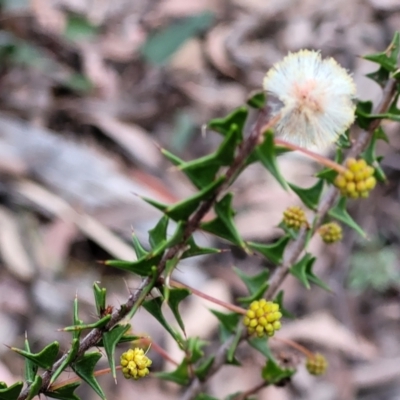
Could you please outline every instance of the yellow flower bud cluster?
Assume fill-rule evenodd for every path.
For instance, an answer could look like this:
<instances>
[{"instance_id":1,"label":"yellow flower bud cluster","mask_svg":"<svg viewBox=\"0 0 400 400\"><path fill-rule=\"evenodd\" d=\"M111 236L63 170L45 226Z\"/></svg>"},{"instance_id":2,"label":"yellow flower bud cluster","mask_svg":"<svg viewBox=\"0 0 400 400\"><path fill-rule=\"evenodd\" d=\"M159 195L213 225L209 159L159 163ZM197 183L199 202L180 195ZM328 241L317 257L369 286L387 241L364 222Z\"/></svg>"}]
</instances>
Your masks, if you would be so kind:
<instances>
[{"instance_id":1,"label":"yellow flower bud cluster","mask_svg":"<svg viewBox=\"0 0 400 400\"><path fill-rule=\"evenodd\" d=\"M136 380L140 378L144 377L149 374L149 368L152 362L145 354L143 350L139 348L135 348L123 353L120 358L120 363L122 367L122 373L127 380L131 378Z\"/></svg>"},{"instance_id":2,"label":"yellow flower bud cluster","mask_svg":"<svg viewBox=\"0 0 400 400\"><path fill-rule=\"evenodd\" d=\"M275 331L279 330L281 328L281 324L280 320L283 314L279 310L279 304L267 301L264 299L262 299L258 301L253 301L250 305L243 320L244 325L247 327L248 332L250 335L254 333L259 337L262 337L266 335L273 336Z\"/></svg>"},{"instance_id":3,"label":"yellow flower bud cluster","mask_svg":"<svg viewBox=\"0 0 400 400\"><path fill-rule=\"evenodd\" d=\"M374 168L368 165L364 159L357 160L353 158L349 158L346 163L347 170L336 177L333 184L338 188L343 196L352 198L356 198L360 197L365 198L369 197L369 192L376 186L376 180L374 176Z\"/></svg>"},{"instance_id":4,"label":"yellow flower bud cluster","mask_svg":"<svg viewBox=\"0 0 400 400\"><path fill-rule=\"evenodd\" d=\"M283 214L283 221L286 226L290 228L292 228L296 230L300 229L301 226L306 226L308 225L306 216L304 211L301 207L295 206L291 206L286 209Z\"/></svg>"},{"instance_id":5,"label":"yellow flower bud cluster","mask_svg":"<svg viewBox=\"0 0 400 400\"><path fill-rule=\"evenodd\" d=\"M341 240L343 235L341 226L337 223L335 222L332 222L324 224L318 229L318 232L325 243L329 244L337 242Z\"/></svg>"},{"instance_id":6,"label":"yellow flower bud cluster","mask_svg":"<svg viewBox=\"0 0 400 400\"><path fill-rule=\"evenodd\" d=\"M306 361L306 367L308 371L311 375L317 375L315 376L323 375L326 371L328 364L326 359L323 355L319 353L315 353L312 357L308 357Z\"/></svg>"}]
</instances>

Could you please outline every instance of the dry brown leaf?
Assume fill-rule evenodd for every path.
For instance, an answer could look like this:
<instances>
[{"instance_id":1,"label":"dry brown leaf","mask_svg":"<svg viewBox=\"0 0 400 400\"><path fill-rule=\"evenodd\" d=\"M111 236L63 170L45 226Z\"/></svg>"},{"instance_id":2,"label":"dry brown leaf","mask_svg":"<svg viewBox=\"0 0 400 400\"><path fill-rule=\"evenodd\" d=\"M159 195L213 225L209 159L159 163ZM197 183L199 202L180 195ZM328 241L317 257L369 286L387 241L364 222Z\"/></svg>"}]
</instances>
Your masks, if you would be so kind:
<instances>
[{"instance_id":1,"label":"dry brown leaf","mask_svg":"<svg viewBox=\"0 0 400 400\"><path fill-rule=\"evenodd\" d=\"M371 359L377 356L377 350L375 346L364 338L356 335L326 312L319 312L289 323L284 324L282 329L278 333L283 338L312 342L320 346L326 347L337 351L341 351L350 356L362 359Z\"/></svg>"},{"instance_id":2,"label":"dry brown leaf","mask_svg":"<svg viewBox=\"0 0 400 400\"><path fill-rule=\"evenodd\" d=\"M198 0L194 1L180 0L164 0L159 2L154 12L165 17L182 17L191 15L199 13L205 11L209 10L219 12L222 6L222 2L211 0Z\"/></svg>"},{"instance_id":3,"label":"dry brown leaf","mask_svg":"<svg viewBox=\"0 0 400 400\"><path fill-rule=\"evenodd\" d=\"M385 359L379 359L369 364L356 367L352 372L354 385L359 389L368 389L380 385L384 385L394 381L398 381L400 378L400 356L395 358Z\"/></svg>"},{"instance_id":4,"label":"dry brown leaf","mask_svg":"<svg viewBox=\"0 0 400 400\"><path fill-rule=\"evenodd\" d=\"M42 29L52 33L58 34L62 34L65 30L66 24L66 15L56 8L54 6L51 1L45 0L31 0L30 3L33 13L39 24Z\"/></svg>"},{"instance_id":5,"label":"dry brown leaf","mask_svg":"<svg viewBox=\"0 0 400 400\"><path fill-rule=\"evenodd\" d=\"M45 262L43 265L56 272L63 266L67 258L71 244L77 233L77 229L72 219L65 215L63 218L56 218L47 226L43 236L42 241Z\"/></svg>"},{"instance_id":6,"label":"dry brown leaf","mask_svg":"<svg viewBox=\"0 0 400 400\"><path fill-rule=\"evenodd\" d=\"M221 24L212 29L207 36L205 47L205 49L211 61L217 69L227 76L234 78L237 76L237 72L229 58L226 48L225 43L227 38L231 31L231 27L227 25L223 25Z\"/></svg>"},{"instance_id":7,"label":"dry brown leaf","mask_svg":"<svg viewBox=\"0 0 400 400\"><path fill-rule=\"evenodd\" d=\"M113 117L108 115L93 112L90 116L93 122L111 138L127 151L133 160L152 170L159 168L162 162L162 157L159 150L151 139L150 134L138 125L130 124L119 121Z\"/></svg>"},{"instance_id":8,"label":"dry brown leaf","mask_svg":"<svg viewBox=\"0 0 400 400\"><path fill-rule=\"evenodd\" d=\"M203 73L205 69L205 65L202 46L199 39L191 39L186 41L182 47L174 54L168 66L172 69L178 70L195 74L199 74Z\"/></svg>"},{"instance_id":9,"label":"dry brown leaf","mask_svg":"<svg viewBox=\"0 0 400 400\"><path fill-rule=\"evenodd\" d=\"M100 52L100 47L91 43L86 43L82 42L80 45L83 62L83 65L85 74L95 86L99 93L100 97L110 99L116 98L118 94L118 76L115 71L106 65L103 56Z\"/></svg>"},{"instance_id":10,"label":"dry brown leaf","mask_svg":"<svg viewBox=\"0 0 400 400\"><path fill-rule=\"evenodd\" d=\"M29 181L20 181L15 189L23 196L49 212L60 218L65 218L66 214L72 220L85 235L98 244L116 258L132 260L136 260L136 255L131 246L128 245L119 238L108 229L93 218L86 214L77 212L66 202L61 198L48 191L39 185Z\"/></svg>"},{"instance_id":11,"label":"dry brown leaf","mask_svg":"<svg viewBox=\"0 0 400 400\"><path fill-rule=\"evenodd\" d=\"M13 275L24 281L30 281L35 273L34 265L31 263L30 258L26 252L23 244L21 241L21 235L19 231L17 222L14 215L2 206L0 209L0 252L5 265Z\"/></svg>"}]
</instances>

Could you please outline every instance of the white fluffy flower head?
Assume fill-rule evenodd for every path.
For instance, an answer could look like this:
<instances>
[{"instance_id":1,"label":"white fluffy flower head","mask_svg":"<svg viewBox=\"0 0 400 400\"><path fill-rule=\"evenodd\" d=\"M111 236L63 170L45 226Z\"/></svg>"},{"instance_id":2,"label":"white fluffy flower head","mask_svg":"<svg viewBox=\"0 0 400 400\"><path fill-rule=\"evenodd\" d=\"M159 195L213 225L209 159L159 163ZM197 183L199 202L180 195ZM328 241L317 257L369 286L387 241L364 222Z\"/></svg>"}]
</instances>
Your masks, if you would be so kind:
<instances>
[{"instance_id":1,"label":"white fluffy flower head","mask_svg":"<svg viewBox=\"0 0 400 400\"><path fill-rule=\"evenodd\" d=\"M319 52L306 50L301 50L296 53L291 53L269 70L264 79L264 88L268 94L278 99L282 103L280 109L275 111L280 113L281 117L275 128L275 133L290 142L305 147L316 146L322 148L336 141L355 120L355 106L353 102L356 91L354 81L347 71L331 58L322 60Z\"/></svg>"}]
</instances>

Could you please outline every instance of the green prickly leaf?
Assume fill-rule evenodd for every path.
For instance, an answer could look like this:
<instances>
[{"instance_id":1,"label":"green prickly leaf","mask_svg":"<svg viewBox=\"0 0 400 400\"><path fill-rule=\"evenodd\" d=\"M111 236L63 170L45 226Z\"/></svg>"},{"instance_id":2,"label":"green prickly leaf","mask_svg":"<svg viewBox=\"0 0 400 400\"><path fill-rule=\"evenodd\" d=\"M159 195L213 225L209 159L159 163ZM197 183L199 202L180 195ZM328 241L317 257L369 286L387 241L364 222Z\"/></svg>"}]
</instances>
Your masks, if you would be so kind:
<instances>
[{"instance_id":1,"label":"green prickly leaf","mask_svg":"<svg viewBox=\"0 0 400 400\"><path fill-rule=\"evenodd\" d=\"M121 339L124 335L131 327L128 323L127 325L118 325L109 331L104 333L102 338L103 344L114 380L116 380L115 350L116 346L120 343Z\"/></svg>"},{"instance_id":2,"label":"green prickly leaf","mask_svg":"<svg viewBox=\"0 0 400 400\"><path fill-rule=\"evenodd\" d=\"M188 356L188 359L191 364L194 364L204 356L204 352L202 349L206 344L206 342L202 340L198 337L189 337L186 342L185 345L185 351Z\"/></svg>"},{"instance_id":3,"label":"green prickly leaf","mask_svg":"<svg viewBox=\"0 0 400 400\"><path fill-rule=\"evenodd\" d=\"M290 188L296 193L305 206L312 210L316 210L318 206L319 202L324 186L324 181L320 178L316 183L316 184L309 188L305 189L297 186L291 183L289 183Z\"/></svg>"},{"instance_id":4,"label":"green prickly leaf","mask_svg":"<svg viewBox=\"0 0 400 400\"><path fill-rule=\"evenodd\" d=\"M248 112L247 108L243 106L235 110L230 114L224 118L219 118L211 120L208 124L208 128L221 134L224 136L228 135L232 131L232 126L236 126L236 128L241 136L243 131L245 124L247 118Z\"/></svg>"},{"instance_id":5,"label":"green prickly leaf","mask_svg":"<svg viewBox=\"0 0 400 400\"><path fill-rule=\"evenodd\" d=\"M165 243L166 241L169 218L165 215L164 215L153 229L149 230L149 241L151 248L155 248L160 245Z\"/></svg>"},{"instance_id":6,"label":"green prickly leaf","mask_svg":"<svg viewBox=\"0 0 400 400\"><path fill-rule=\"evenodd\" d=\"M273 176L282 187L284 190L288 190L288 185L286 181L280 172L277 164L276 159L277 154L275 148L274 137L273 132L269 131L264 134L265 138L262 146L257 147L256 153L260 161L264 166Z\"/></svg>"},{"instance_id":7,"label":"green prickly leaf","mask_svg":"<svg viewBox=\"0 0 400 400\"><path fill-rule=\"evenodd\" d=\"M204 393L201 393L197 395L194 400L220 400L217 398Z\"/></svg>"},{"instance_id":8,"label":"green prickly leaf","mask_svg":"<svg viewBox=\"0 0 400 400\"><path fill-rule=\"evenodd\" d=\"M375 171L374 172L375 177L378 181L385 182L386 178L385 174L380 165L377 161L376 150L376 146L377 142L382 135L383 130L381 128L376 130L373 134L368 146L362 154L362 156L368 164L373 166Z\"/></svg>"},{"instance_id":9,"label":"green prickly leaf","mask_svg":"<svg viewBox=\"0 0 400 400\"><path fill-rule=\"evenodd\" d=\"M265 339L265 338L253 337L247 340L250 346L252 347L262 354L268 359L274 359L274 357L272 353L268 344L268 340Z\"/></svg>"},{"instance_id":10,"label":"green prickly leaf","mask_svg":"<svg viewBox=\"0 0 400 400\"><path fill-rule=\"evenodd\" d=\"M78 298L76 295L74 300L73 307L73 323L75 326L82 325L83 323L83 321L79 319L79 309ZM72 332L73 339L79 339L82 331L80 330L76 330Z\"/></svg>"},{"instance_id":11,"label":"green prickly leaf","mask_svg":"<svg viewBox=\"0 0 400 400\"><path fill-rule=\"evenodd\" d=\"M171 327L165 318L162 312L162 306L163 302L161 297L157 297L150 300L148 300L143 303L143 307L163 326L174 339L181 348L182 345L180 335Z\"/></svg>"},{"instance_id":12,"label":"green prickly leaf","mask_svg":"<svg viewBox=\"0 0 400 400\"><path fill-rule=\"evenodd\" d=\"M329 210L328 215L342 222L347 225L353 229L363 237L365 238L366 236L365 232L362 229L351 217L348 213L346 209L346 198L342 197L339 201L335 207Z\"/></svg>"},{"instance_id":13,"label":"green prickly leaf","mask_svg":"<svg viewBox=\"0 0 400 400\"><path fill-rule=\"evenodd\" d=\"M215 158L215 155L210 155L194 160L190 162L186 162L180 159L180 158L164 149L162 149L162 153L175 165L179 167L185 174L188 178L197 188L201 190L212 182L215 178L216 174L219 170L220 166Z\"/></svg>"},{"instance_id":14,"label":"green prickly leaf","mask_svg":"<svg viewBox=\"0 0 400 400\"><path fill-rule=\"evenodd\" d=\"M25 357L24 374L25 380L29 383L33 382L37 373L38 367L38 365L33 362L29 359ZM29 342L27 336L25 334L24 350L29 353L31 353Z\"/></svg>"},{"instance_id":15,"label":"green prickly leaf","mask_svg":"<svg viewBox=\"0 0 400 400\"><path fill-rule=\"evenodd\" d=\"M113 260L109 260L105 261L105 265L113 267L126 271L134 273L140 276L150 276L152 273L152 267L157 266L163 255L163 251L159 251L158 253L154 252L149 253L144 257L140 259L135 261Z\"/></svg>"},{"instance_id":16,"label":"green prickly leaf","mask_svg":"<svg viewBox=\"0 0 400 400\"><path fill-rule=\"evenodd\" d=\"M143 247L135 234L133 232L132 237L132 242L135 253L137 257L137 259L141 259L146 257L148 253Z\"/></svg>"},{"instance_id":17,"label":"green prickly leaf","mask_svg":"<svg viewBox=\"0 0 400 400\"><path fill-rule=\"evenodd\" d=\"M203 248L198 246L195 242L193 236L192 236L188 239L187 244L189 248L189 249L184 252L181 259L188 258L203 255L220 253L222 251L221 250L214 248Z\"/></svg>"},{"instance_id":18,"label":"green prickly leaf","mask_svg":"<svg viewBox=\"0 0 400 400\"><path fill-rule=\"evenodd\" d=\"M96 308L97 314L100 318L102 316L104 311L106 307L106 289L104 288L100 288L98 284L95 282L93 286L94 295Z\"/></svg>"},{"instance_id":19,"label":"green prickly leaf","mask_svg":"<svg viewBox=\"0 0 400 400\"><path fill-rule=\"evenodd\" d=\"M185 329L183 321L179 311L179 306L180 302L190 295L191 292L187 289L183 288L176 288L170 290L168 303L174 315L174 316L183 332L185 332Z\"/></svg>"},{"instance_id":20,"label":"green prickly leaf","mask_svg":"<svg viewBox=\"0 0 400 400\"><path fill-rule=\"evenodd\" d=\"M260 253L270 261L274 264L277 265L281 264L283 259L283 255L286 247L290 240L290 235L285 235L274 243L270 244L263 244L252 242L247 243L251 249Z\"/></svg>"},{"instance_id":21,"label":"green prickly leaf","mask_svg":"<svg viewBox=\"0 0 400 400\"><path fill-rule=\"evenodd\" d=\"M324 180L332 184L333 184L335 179L338 174L337 171L334 170L329 168L324 168L316 174L316 177Z\"/></svg>"},{"instance_id":22,"label":"green prickly leaf","mask_svg":"<svg viewBox=\"0 0 400 400\"><path fill-rule=\"evenodd\" d=\"M94 373L94 369L96 365L100 359L102 355L98 352L90 352L92 353L87 353L82 356L79 360L72 365L72 367L76 374L84 381L104 400L106 399L103 391L97 380L95 378Z\"/></svg>"},{"instance_id":23,"label":"green prickly leaf","mask_svg":"<svg viewBox=\"0 0 400 400\"><path fill-rule=\"evenodd\" d=\"M395 32L395 33L392 41L388 48L383 52L372 54L367 55L362 58L371 61L380 65L384 69L389 72L394 72L398 69L398 65L400 50L400 31Z\"/></svg>"},{"instance_id":24,"label":"green prickly leaf","mask_svg":"<svg viewBox=\"0 0 400 400\"><path fill-rule=\"evenodd\" d=\"M264 91L254 91L256 92L252 92L246 102L250 107L257 109L262 109L265 105L266 100L266 96Z\"/></svg>"},{"instance_id":25,"label":"green prickly leaf","mask_svg":"<svg viewBox=\"0 0 400 400\"><path fill-rule=\"evenodd\" d=\"M283 316L283 317L293 319L295 318L295 315L288 311L283 305L284 292L282 289L277 295L273 301L274 302L278 304L279 304L279 309Z\"/></svg>"},{"instance_id":26,"label":"green prickly leaf","mask_svg":"<svg viewBox=\"0 0 400 400\"><path fill-rule=\"evenodd\" d=\"M277 362L270 358L268 358L266 365L262 371L262 378L270 384L276 384L280 382L285 379L289 378L295 373L295 369L285 369L280 367Z\"/></svg>"},{"instance_id":27,"label":"green prickly leaf","mask_svg":"<svg viewBox=\"0 0 400 400\"><path fill-rule=\"evenodd\" d=\"M340 135L337 141L336 140L336 145L342 149L346 149L350 148L352 144L350 138L350 130L348 129L344 134Z\"/></svg>"},{"instance_id":28,"label":"green prickly leaf","mask_svg":"<svg viewBox=\"0 0 400 400\"><path fill-rule=\"evenodd\" d=\"M72 342L71 347L66 357L61 364L54 372L52 376L50 381L50 385L55 382L55 381L66 368L73 362L77 355L79 350L79 346L80 342L78 338L74 338Z\"/></svg>"},{"instance_id":29,"label":"green prickly leaf","mask_svg":"<svg viewBox=\"0 0 400 400\"><path fill-rule=\"evenodd\" d=\"M199 206L201 202L206 200L211 197L217 188L222 185L225 180L224 175L216 180L194 195L173 205L168 207L164 212L172 219L176 221L186 221L190 216Z\"/></svg>"},{"instance_id":30,"label":"green prickly leaf","mask_svg":"<svg viewBox=\"0 0 400 400\"><path fill-rule=\"evenodd\" d=\"M209 310L217 317L220 323L220 338L222 342L226 341L231 335L233 333L235 333L238 324L240 319L240 315L236 313L223 313L216 310Z\"/></svg>"},{"instance_id":31,"label":"green prickly leaf","mask_svg":"<svg viewBox=\"0 0 400 400\"><path fill-rule=\"evenodd\" d=\"M177 383L178 385L185 386L189 383L190 379L188 367L188 362L185 358L177 368L177 369L173 371L168 373L166 372L160 372L153 374L157 377L161 379L171 381Z\"/></svg>"},{"instance_id":32,"label":"green prickly leaf","mask_svg":"<svg viewBox=\"0 0 400 400\"><path fill-rule=\"evenodd\" d=\"M261 298L269 286L268 282L269 270L262 270L259 274L252 276L247 275L238 268L234 267L234 271L245 284L250 294L250 295L246 297L242 297L238 299L241 303L248 304L257 299Z\"/></svg>"},{"instance_id":33,"label":"green prickly leaf","mask_svg":"<svg viewBox=\"0 0 400 400\"><path fill-rule=\"evenodd\" d=\"M223 238L244 249L247 249L246 244L240 236L237 230L233 220L234 212L231 205L233 196L232 193L227 193L221 200L215 204L214 209L218 217L211 221L202 223L200 228L215 235Z\"/></svg>"},{"instance_id":34,"label":"green prickly leaf","mask_svg":"<svg viewBox=\"0 0 400 400\"><path fill-rule=\"evenodd\" d=\"M308 289L310 289L310 282L311 282L324 289L324 290L331 291L329 287L313 273L312 269L316 258L311 255L310 253L306 253L301 260L296 263L295 265L290 268L290 273L294 276Z\"/></svg>"},{"instance_id":35,"label":"green prickly leaf","mask_svg":"<svg viewBox=\"0 0 400 400\"><path fill-rule=\"evenodd\" d=\"M196 368L194 372L197 377L202 381L203 380L207 377L208 373L214 362L215 356L213 355L207 358Z\"/></svg>"},{"instance_id":36,"label":"green prickly leaf","mask_svg":"<svg viewBox=\"0 0 400 400\"><path fill-rule=\"evenodd\" d=\"M40 375L36 375L34 380L29 387L29 392L26 398L26 400L31 400L39 394L42 384L42 379Z\"/></svg>"},{"instance_id":37,"label":"green prickly leaf","mask_svg":"<svg viewBox=\"0 0 400 400\"><path fill-rule=\"evenodd\" d=\"M374 104L370 101L358 101L356 107L356 112L355 110L356 117L356 121L358 125L361 129L367 130L369 126L372 119L373 105Z\"/></svg>"},{"instance_id":38,"label":"green prickly leaf","mask_svg":"<svg viewBox=\"0 0 400 400\"><path fill-rule=\"evenodd\" d=\"M81 331L85 329L89 329L100 328L104 327L110 320L112 315L108 314L103 317L97 321L93 323L89 324L81 324L79 325L66 327L60 330L66 332Z\"/></svg>"},{"instance_id":39,"label":"green prickly leaf","mask_svg":"<svg viewBox=\"0 0 400 400\"><path fill-rule=\"evenodd\" d=\"M17 400L21 392L23 387L23 383L22 381L18 381L12 385L7 387L7 385L2 382L1 381L2 385L0 387L0 400Z\"/></svg>"},{"instance_id":40,"label":"green prickly leaf","mask_svg":"<svg viewBox=\"0 0 400 400\"><path fill-rule=\"evenodd\" d=\"M238 346L239 345L242 334L243 329L242 326L238 326L236 330L232 343L229 347L226 354L226 358L228 363L232 365L241 365L239 361L235 358L235 353Z\"/></svg>"},{"instance_id":41,"label":"green prickly leaf","mask_svg":"<svg viewBox=\"0 0 400 400\"><path fill-rule=\"evenodd\" d=\"M54 363L58 353L59 349L59 342L55 341L44 348L41 352L37 353L31 353L31 352L12 347L11 349L32 362L39 367L47 370L51 368Z\"/></svg>"},{"instance_id":42,"label":"green prickly leaf","mask_svg":"<svg viewBox=\"0 0 400 400\"><path fill-rule=\"evenodd\" d=\"M44 393L44 395L49 397L52 398L62 400L80 400L80 398L73 392L80 386L80 382L75 382L61 387L53 391L49 391Z\"/></svg>"}]
</instances>

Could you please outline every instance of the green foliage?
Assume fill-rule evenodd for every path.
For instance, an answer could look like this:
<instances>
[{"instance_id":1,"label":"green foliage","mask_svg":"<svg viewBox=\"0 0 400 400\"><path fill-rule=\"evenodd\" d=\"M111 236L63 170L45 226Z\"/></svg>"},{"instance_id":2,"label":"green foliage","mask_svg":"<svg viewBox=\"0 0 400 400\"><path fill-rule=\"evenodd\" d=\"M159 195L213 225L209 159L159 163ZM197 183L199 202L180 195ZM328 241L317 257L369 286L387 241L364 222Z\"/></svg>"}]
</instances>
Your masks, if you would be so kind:
<instances>
[{"instance_id":1,"label":"green foliage","mask_svg":"<svg viewBox=\"0 0 400 400\"><path fill-rule=\"evenodd\" d=\"M210 27L214 19L213 14L209 12L204 12L197 15L184 18L180 21L173 23L150 36L141 49L142 54L147 61L155 65L162 65L166 64L175 52L189 39Z\"/></svg>"},{"instance_id":2,"label":"green foliage","mask_svg":"<svg viewBox=\"0 0 400 400\"><path fill-rule=\"evenodd\" d=\"M150 300L148 300L143 303L143 307L157 320L174 339L182 348L182 339L178 333L172 328L163 315L162 310L163 301L161 297L157 297Z\"/></svg>"},{"instance_id":3,"label":"green foliage","mask_svg":"<svg viewBox=\"0 0 400 400\"><path fill-rule=\"evenodd\" d=\"M346 209L346 198L342 197L339 201L336 206L329 210L328 214L332 217L342 222L347 225L351 228L353 229L363 237L367 237L365 233L362 229L351 217L348 213Z\"/></svg>"},{"instance_id":4,"label":"green foliage","mask_svg":"<svg viewBox=\"0 0 400 400\"><path fill-rule=\"evenodd\" d=\"M94 373L94 369L101 357L101 353L97 352L91 352L85 354L77 361L72 365L74 372L84 381L104 400L105 400L105 396L103 391L99 384L95 378Z\"/></svg>"},{"instance_id":5,"label":"green foliage","mask_svg":"<svg viewBox=\"0 0 400 400\"><path fill-rule=\"evenodd\" d=\"M74 393L76 389L80 386L80 382L73 382L75 383L68 384L61 387L56 390L52 391L44 392L44 395L49 397L52 398L62 400L80 400L80 398Z\"/></svg>"},{"instance_id":6,"label":"green foliage","mask_svg":"<svg viewBox=\"0 0 400 400\"><path fill-rule=\"evenodd\" d=\"M313 273L313 265L316 259L310 253L306 253L294 266L290 268L290 273L298 279L307 289L311 288L310 282L315 284L328 291L331 289L320 279Z\"/></svg>"},{"instance_id":7,"label":"green foliage","mask_svg":"<svg viewBox=\"0 0 400 400\"><path fill-rule=\"evenodd\" d=\"M55 382L55 381L60 375L75 359L78 353L79 347L79 343L80 343L78 338L74 338L72 341L71 348L68 352L66 357L59 367L55 370L51 378L50 383L51 384Z\"/></svg>"},{"instance_id":8,"label":"green foliage","mask_svg":"<svg viewBox=\"0 0 400 400\"><path fill-rule=\"evenodd\" d=\"M104 347L107 357L112 374L113 378L116 380L115 352L116 346L120 343L123 336L130 330L131 326L128 324L126 325L118 325L114 327L109 331L104 333L102 338Z\"/></svg>"},{"instance_id":9,"label":"green foliage","mask_svg":"<svg viewBox=\"0 0 400 400\"><path fill-rule=\"evenodd\" d=\"M166 380L171 381L183 386L188 385L189 381L188 361L184 358L183 360L176 370L173 371L168 373L164 372L159 372L154 374L155 376L164 380Z\"/></svg>"},{"instance_id":10,"label":"green foliage","mask_svg":"<svg viewBox=\"0 0 400 400\"><path fill-rule=\"evenodd\" d=\"M231 206L232 202L233 195L231 193L227 193L221 200L215 204L214 210L217 215L217 217L211 221L202 223L200 228L215 235L225 239L238 246L244 249L248 249L245 243L238 232L233 219L235 213Z\"/></svg>"},{"instance_id":11,"label":"green foliage","mask_svg":"<svg viewBox=\"0 0 400 400\"><path fill-rule=\"evenodd\" d=\"M19 381L14 384L10 386L7 386L4 382L0 382L0 400L17 400L19 395L22 390L23 386L23 382Z\"/></svg>"},{"instance_id":12,"label":"green foliage","mask_svg":"<svg viewBox=\"0 0 400 400\"><path fill-rule=\"evenodd\" d=\"M274 264L278 265L282 263L283 255L287 245L290 240L290 235L285 235L274 243L268 245L252 242L247 243L250 248L262 254L266 258Z\"/></svg>"},{"instance_id":13,"label":"green foliage","mask_svg":"<svg viewBox=\"0 0 400 400\"><path fill-rule=\"evenodd\" d=\"M391 73L394 74L398 70L399 66L398 66L400 50L400 32L395 32L394 38L388 48L383 52L367 55L362 58L374 62L380 66L378 70L372 73L365 75L368 77L378 83L383 88L387 82L389 78Z\"/></svg>"},{"instance_id":14,"label":"green foliage","mask_svg":"<svg viewBox=\"0 0 400 400\"><path fill-rule=\"evenodd\" d=\"M262 371L262 378L270 384L275 384L279 383L284 380L290 378L295 372L295 370L282 368L272 359L269 357L265 366Z\"/></svg>"},{"instance_id":15,"label":"green foliage","mask_svg":"<svg viewBox=\"0 0 400 400\"><path fill-rule=\"evenodd\" d=\"M37 353L32 353L28 350L23 350L16 348L12 347L11 349L27 359L37 366L44 369L50 369L52 366L57 356L59 349L59 342L55 341L44 348L41 352Z\"/></svg>"},{"instance_id":16,"label":"green foliage","mask_svg":"<svg viewBox=\"0 0 400 400\"><path fill-rule=\"evenodd\" d=\"M262 271L258 274L254 276L248 276L238 268L234 268L234 271L245 284L248 290L250 295L246 297L239 298L238 300L243 304L248 305L253 301L259 299L263 296L269 285L268 281L269 271L267 270Z\"/></svg>"},{"instance_id":17,"label":"green foliage","mask_svg":"<svg viewBox=\"0 0 400 400\"><path fill-rule=\"evenodd\" d=\"M324 187L324 183L322 179L319 179L314 186L306 189L297 186L291 183L289 183L290 188L296 193L305 206L312 210L316 210L319 203L322 192Z\"/></svg>"},{"instance_id":18,"label":"green foliage","mask_svg":"<svg viewBox=\"0 0 400 400\"><path fill-rule=\"evenodd\" d=\"M62 372L70 368L104 400L105 396L96 378L95 370L103 352L107 358L112 376L117 379L115 356L117 345L141 338L130 332L131 326L120 321L124 318L129 319L142 307L155 318L177 343L184 355L174 371L151 373L157 377L187 387L195 378L205 382L222 364L241 365L237 348L242 340L266 359L261 374L266 384L283 385L296 371L280 366L266 339L250 337L243 325L255 320L262 327L269 322L268 315L255 315L259 311L256 307L247 311L244 319L240 308L236 314L210 310L218 318L221 346L216 353L206 349L207 343L197 337L187 337L180 309L182 303L191 293L190 289L182 288L170 278L183 258L222 252L214 247L203 248L197 245L194 239L200 229L243 249L248 255L255 251L277 267L271 272L265 268L255 275L248 275L238 268L233 268L247 288L248 295L234 300L246 305L261 299L279 304L276 318L293 316L283 305L284 292L274 293L289 272L309 290L313 284L329 291L329 287L313 271L316 258L306 250L320 223L329 216L343 222L364 237L364 232L348 213L346 199L332 196L333 190L327 193L328 203L320 203L325 186L330 186L337 175L337 171L327 168L319 172L315 183L307 189L286 181L279 169L277 157L291 150L275 145L274 132L255 132L268 122L268 100L264 91L257 91L249 96L245 105L234 110L225 117L214 119L207 124L207 128L221 135L221 143L213 152L191 161L186 161L165 149L160 150L170 162L187 177L197 190L189 197L170 205L148 198L143 199L162 212L162 216L148 233L148 244L143 245L136 235L132 235L132 245L136 255L136 260L107 260L105 264L139 276L142 282L125 303L114 313L111 306L107 306L106 289L94 282L93 289L96 317L93 322L87 323L79 319L78 298L74 300L72 325L61 330L71 333L71 345L61 360L56 362L59 351L58 341L51 343L38 353L32 353L26 337L23 350L11 348L25 358L24 378L26 386L21 396L23 381L10 386L0 382L0 400L17 400L19 396L29 399L42 395L62 400L80 400L75 392L80 382L53 385ZM309 227L306 217L297 219L298 226L285 219L280 225L285 234L273 243L245 242L237 229L234 218L233 197L230 186L251 163L260 163L285 190L291 189L314 215L313 226ZM357 290L373 289L381 291L400 284L400 274L397 270L397 254L394 248L372 244L352 255L349 286ZM141 50L144 60L158 66L164 65L185 41L207 29L213 22L212 13L204 13L179 20L151 35ZM13 63L43 70L54 65L34 47L11 36L0 36L0 60L4 63ZM400 47L400 36L398 32L386 51L364 57L380 66L378 70L369 76L383 87L391 78L400 79L399 61ZM399 98L398 92L378 114L374 113L376 107L371 101L358 101L356 108L356 123L363 129L369 129L383 119L400 122L400 109L396 106ZM75 41L91 40L99 34L99 27L94 26L82 16L69 15L65 38ZM382 127L377 127L362 154L356 154L375 168L375 179L382 181L386 180L376 149L379 140L389 141ZM74 73L58 83L78 92L90 90L92 86L86 77ZM335 158L336 163L343 163L346 151L352 147L349 130L339 138ZM187 139L193 131L193 121L183 111L181 121L176 124L179 138ZM166 317L164 307L169 307L179 327L175 329ZM197 400L216 400L204 393L196 396ZM247 392L229 394L224 400L231 400ZM42 389L43 378L50 374L50 384ZM180 152L184 147L175 142L171 147ZM92 329L87 337L81 338L82 330ZM104 352L88 350L104 346ZM45 369L45 375L38 375L39 368ZM290 243L290 251L285 251Z\"/></svg>"},{"instance_id":19,"label":"green foliage","mask_svg":"<svg viewBox=\"0 0 400 400\"><path fill-rule=\"evenodd\" d=\"M258 158L264 166L280 184L284 190L288 190L288 185L286 181L280 172L276 160L278 153L274 143L274 137L273 133L269 131L265 135L264 141L261 145L256 148L256 154Z\"/></svg>"}]
</instances>

